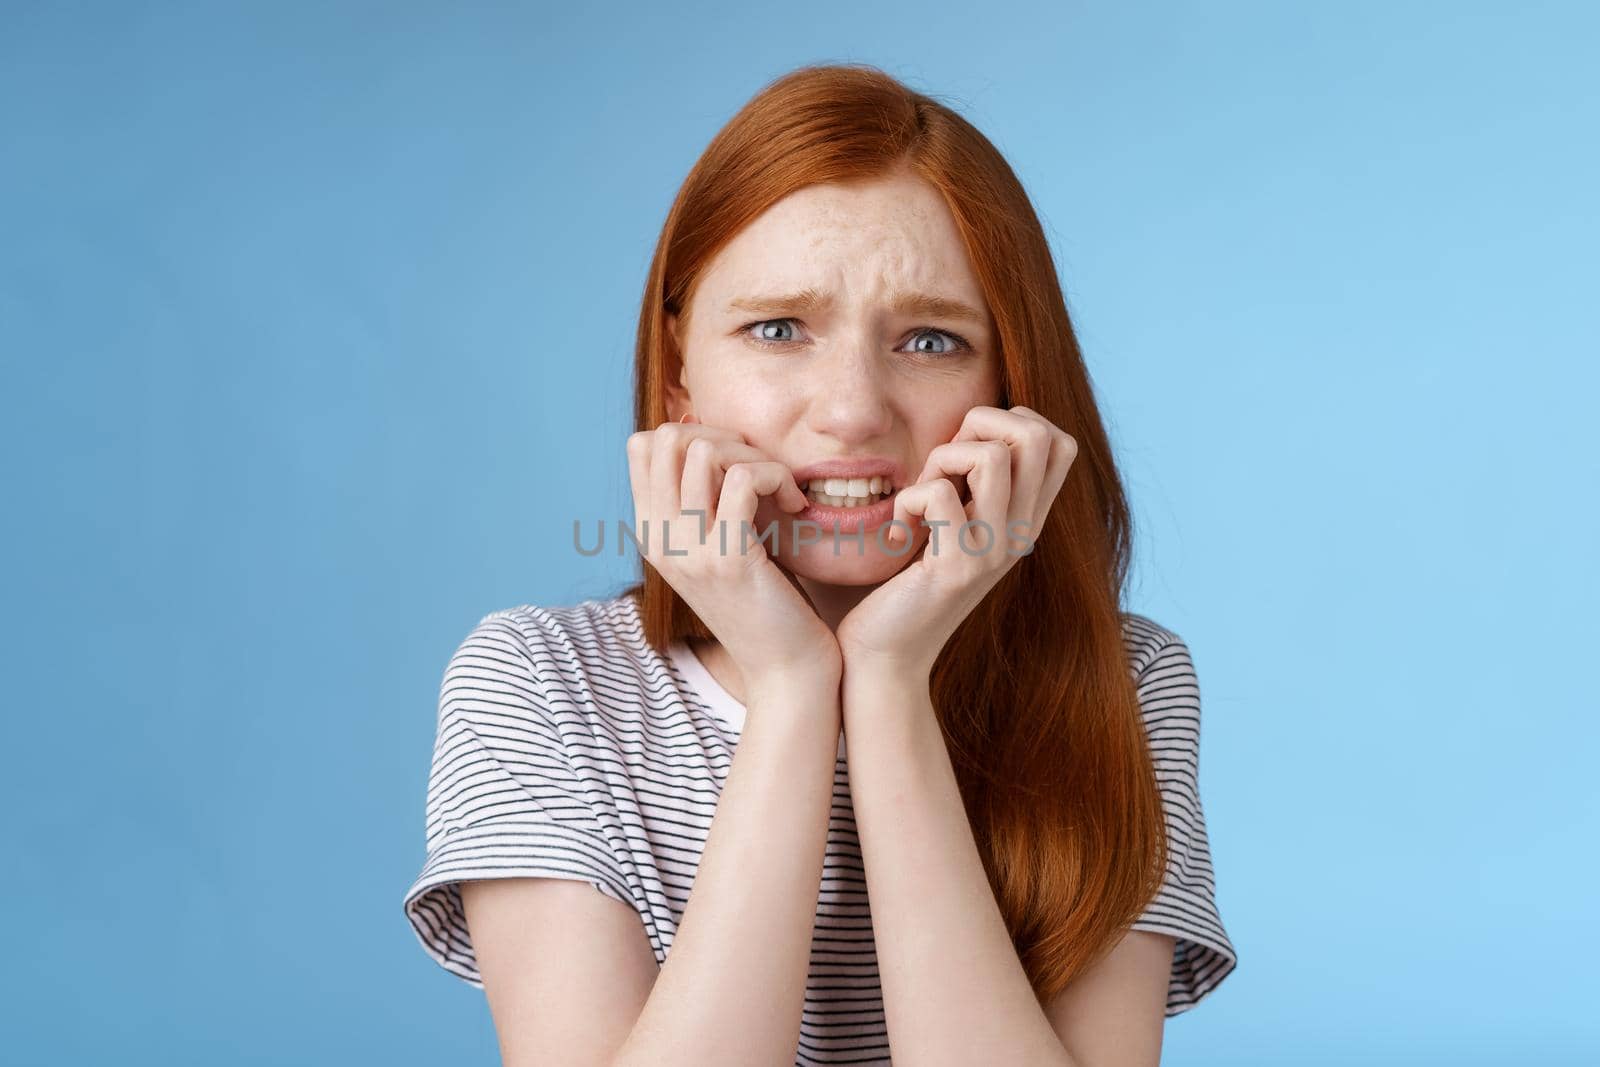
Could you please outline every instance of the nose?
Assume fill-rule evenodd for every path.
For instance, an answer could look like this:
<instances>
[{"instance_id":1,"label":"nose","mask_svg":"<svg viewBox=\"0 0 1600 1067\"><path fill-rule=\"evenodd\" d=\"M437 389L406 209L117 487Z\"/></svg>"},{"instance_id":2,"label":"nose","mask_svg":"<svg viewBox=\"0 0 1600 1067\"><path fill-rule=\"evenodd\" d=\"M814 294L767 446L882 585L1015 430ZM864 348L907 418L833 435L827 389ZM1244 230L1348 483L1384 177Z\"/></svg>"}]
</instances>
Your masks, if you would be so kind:
<instances>
[{"instance_id":1,"label":"nose","mask_svg":"<svg viewBox=\"0 0 1600 1067\"><path fill-rule=\"evenodd\" d=\"M846 444L859 444L884 437L893 423L893 409L883 364L869 344L861 341L840 345L830 358L812 363L808 417L811 429L819 434L830 436Z\"/></svg>"}]
</instances>

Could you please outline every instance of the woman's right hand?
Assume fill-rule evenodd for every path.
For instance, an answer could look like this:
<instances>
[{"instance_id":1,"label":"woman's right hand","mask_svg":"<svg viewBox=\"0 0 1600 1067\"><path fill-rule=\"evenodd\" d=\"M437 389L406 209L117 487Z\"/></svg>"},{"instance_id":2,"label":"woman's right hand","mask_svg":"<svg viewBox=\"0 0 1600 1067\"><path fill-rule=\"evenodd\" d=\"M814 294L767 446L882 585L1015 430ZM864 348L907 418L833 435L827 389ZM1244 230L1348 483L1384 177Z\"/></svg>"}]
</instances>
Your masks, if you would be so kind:
<instances>
[{"instance_id":1,"label":"woman's right hand","mask_svg":"<svg viewBox=\"0 0 1600 1067\"><path fill-rule=\"evenodd\" d=\"M626 443L639 540L649 562L707 626L740 670L747 692L757 692L767 683L787 684L803 679L836 682L843 662L834 635L805 598L792 576L772 561L754 523L760 496L773 496L781 511L793 514L808 503L788 467L747 443L739 433L699 423L666 423L653 430L635 432Z\"/></svg>"}]
</instances>

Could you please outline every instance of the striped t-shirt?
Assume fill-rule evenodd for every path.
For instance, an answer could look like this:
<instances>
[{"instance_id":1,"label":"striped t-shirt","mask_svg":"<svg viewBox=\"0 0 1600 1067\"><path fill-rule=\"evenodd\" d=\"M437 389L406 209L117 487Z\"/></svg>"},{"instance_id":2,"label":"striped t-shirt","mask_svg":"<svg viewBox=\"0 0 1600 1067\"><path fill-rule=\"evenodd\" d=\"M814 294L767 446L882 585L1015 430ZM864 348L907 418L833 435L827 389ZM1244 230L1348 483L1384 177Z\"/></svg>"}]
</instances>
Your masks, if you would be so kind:
<instances>
[{"instance_id":1,"label":"striped t-shirt","mask_svg":"<svg viewBox=\"0 0 1600 1067\"><path fill-rule=\"evenodd\" d=\"M681 639L662 656L648 646L634 600L626 594L552 609L526 605L485 615L453 654L442 681L426 804L426 859L403 901L404 912L427 953L445 969L482 989L459 892L463 879L550 877L584 881L637 911L659 965L671 950L747 710L720 686ZM1188 649L1180 638L1142 615L1124 614L1124 640L1149 735L1169 831L1170 864L1162 890L1132 927L1177 937L1166 1006L1168 1017L1194 1006L1234 968L1236 956L1216 908L1212 865L1198 789L1199 691ZM796 1064L891 1062L862 857L853 819L845 739L841 733Z\"/></svg>"}]
</instances>

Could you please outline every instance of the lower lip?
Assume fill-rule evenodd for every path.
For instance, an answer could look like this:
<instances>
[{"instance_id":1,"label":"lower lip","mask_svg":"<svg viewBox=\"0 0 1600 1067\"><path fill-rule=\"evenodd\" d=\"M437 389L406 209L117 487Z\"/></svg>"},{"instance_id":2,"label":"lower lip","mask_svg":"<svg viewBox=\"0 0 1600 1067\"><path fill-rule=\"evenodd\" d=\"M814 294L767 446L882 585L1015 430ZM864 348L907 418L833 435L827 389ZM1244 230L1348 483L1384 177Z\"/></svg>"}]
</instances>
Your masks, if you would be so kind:
<instances>
[{"instance_id":1,"label":"lower lip","mask_svg":"<svg viewBox=\"0 0 1600 1067\"><path fill-rule=\"evenodd\" d=\"M895 495L890 495L882 500L863 507L836 507L822 504L808 498L806 507L794 514L793 519L814 524L821 532L833 533L836 523L839 534L854 534L859 531L875 529L893 518Z\"/></svg>"}]
</instances>

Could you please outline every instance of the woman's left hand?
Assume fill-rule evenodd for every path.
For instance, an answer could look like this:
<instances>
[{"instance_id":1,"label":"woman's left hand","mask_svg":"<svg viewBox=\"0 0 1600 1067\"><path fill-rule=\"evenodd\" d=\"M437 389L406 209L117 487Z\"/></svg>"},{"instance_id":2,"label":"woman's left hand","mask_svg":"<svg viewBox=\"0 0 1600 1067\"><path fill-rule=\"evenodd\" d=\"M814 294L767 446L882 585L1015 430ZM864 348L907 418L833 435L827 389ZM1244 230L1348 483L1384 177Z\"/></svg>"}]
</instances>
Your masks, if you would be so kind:
<instances>
[{"instance_id":1,"label":"woman's left hand","mask_svg":"<svg viewBox=\"0 0 1600 1067\"><path fill-rule=\"evenodd\" d=\"M897 493L893 518L907 525L888 527L883 534L891 548L904 548L906 530L915 530L912 547L934 528L935 538L909 565L871 593L842 619L836 631L847 677L852 667L926 679L948 639L1010 567L1031 550L1077 452L1077 441L1032 409L981 406L970 409L951 442L933 448L916 482ZM952 476L965 477L972 500L963 506ZM915 519L947 525L923 528Z\"/></svg>"}]
</instances>

